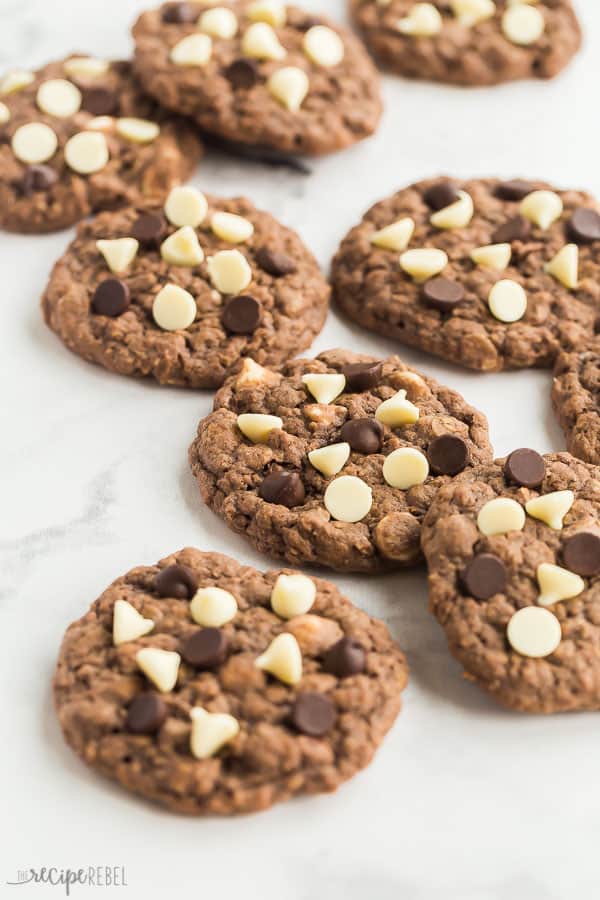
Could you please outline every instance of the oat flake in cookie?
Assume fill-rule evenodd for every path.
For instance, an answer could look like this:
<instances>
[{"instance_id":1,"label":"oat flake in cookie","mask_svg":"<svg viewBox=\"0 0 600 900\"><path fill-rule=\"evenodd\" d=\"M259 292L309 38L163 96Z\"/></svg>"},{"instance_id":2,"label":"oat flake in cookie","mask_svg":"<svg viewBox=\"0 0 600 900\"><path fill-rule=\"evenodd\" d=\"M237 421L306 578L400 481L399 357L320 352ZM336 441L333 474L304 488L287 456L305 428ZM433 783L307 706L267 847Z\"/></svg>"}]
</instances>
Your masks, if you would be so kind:
<instances>
[{"instance_id":1,"label":"oat flake in cookie","mask_svg":"<svg viewBox=\"0 0 600 900\"><path fill-rule=\"evenodd\" d=\"M139 567L118 578L97 600L86 615L68 628L61 650L54 682L55 704L65 739L87 764L132 791L182 814L226 814L256 812L297 795L330 792L368 764L398 714L408 672L406 661L384 625L355 607L331 583L286 570L262 573L219 554L186 549L153 566Z\"/></svg>"},{"instance_id":2,"label":"oat flake in cookie","mask_svg":"<svg viewBox=\"0 0 600 900\"><path fill-rule=\"evenodd\" d=\"M568 64L581 45L581 29L570 0L450 0L433 3L410 0L349 0L353 15L369 47L384 66L403 76L470 86L487 85L524 78L553 78Z\"/></svg>"},{"instance_id":3,"label":"oat flake in cookie","mask_svg":"<svg viewBox=\"0 0 600 900\"><path fill-rule=\"evenodd\" d=\"M468 471L440 490L423 524L423 547L429 570L430 608L446 632L450 650L465 668L465 676L486 690L502 704L521 711L542 713L600 709L600 470L565 453L542 455L521 447L504 460Z\"/></svg>"},{"instance_id":4,"label":"oat flake in cookie","mask_svg":"<svg viewBox=\"0 0 600 900\"><path fill-rule=\"evenodd\" d=\"M72 351L119 374L155 377L160 383L199 388L217 387L241 357L251 356L262 364L278 364L308 346L321 328L327 313L329 288L315 260L298 236L244 198L224 199L206 196L194 187L174 187L163 208L141 207L107 212L80 225L76 239L55 266L42 302L46 322Z\"/></svg>"},{"instance_id":5,"label":"oat flake in cookie","mask_svg":"<svg viewBox=\"0 0 600 900\"><path fill-rule=\"evenodd\" d=\"M422 519L439 487L467 468L492 460L485 417L466 403L459 394L406 366L397 356L383 360L338 349L311 359L294 360L275 373L247 360L216 396L213 413L201 422L189 456L204 501L236 531L246 534L259 551L296 563L314 563L342 571L371 572L417 564L420 559L419 537Z\"/></svg>"},{"instance_id":6,"label":"oat flake in cookie","mask_svg":"<svg viewBox=\"0 0 600 900\"><path fill-rule=\"evenodd\" d=\"M568 449L576 456L587 462L600 465L600 339L595 339L577 352L564 352L558 357L555 368L552 395L553 405L560 423L566 435Z\"/></svg>"},{"instance_id":7,"label":"oat flake in cookie","mask_svg":"<svg viewBox=\"0 0 600 900\"><path fill-rule=\"evenodd\" d=\"M204 130L227 140L274 149L287 154L321 154L339 150L374 133L382 112L378 74L361 42L351 33L321 16L310 15L296 7L273 0L244 2L202 3L168 3L141 15L134 27L136 70L147 91L166 107L195 119Z\"/></svg>"},{"instance_id":8,"label":"oat flake in cookie","mask_svg":"<svg viewBox=\"0 0 600 900\"><path fill-rule=\"evenodd\" d=\"M417 183L374 205L343 241L333 262L332 277L335 297L340 308L361 325L464 366L481 371L551 366L560 348L578 349L592 337L600 308L600 241L594 226L598 209L596 201L585 192L559 191L540 181L484 179L459 182L444 177Z\"/></svg>"},{"instance_id":9,"label":"oat flake in cookie","mask_svg":"<svg viewBox=\"0 0 600 900\"><path fill-rule=\"evenodd\" d=\"M12 71L0 79L0 226L11 231L31 233L49 232L67 227L95 211L141 202L163 202L171 187L190 176L201 155L202 146L193 128L185 121L163 111L141 89L128 63L107 61L87 56L72 56L63 61L49 64L39 71Z\"/></svg>"}]
</instances>

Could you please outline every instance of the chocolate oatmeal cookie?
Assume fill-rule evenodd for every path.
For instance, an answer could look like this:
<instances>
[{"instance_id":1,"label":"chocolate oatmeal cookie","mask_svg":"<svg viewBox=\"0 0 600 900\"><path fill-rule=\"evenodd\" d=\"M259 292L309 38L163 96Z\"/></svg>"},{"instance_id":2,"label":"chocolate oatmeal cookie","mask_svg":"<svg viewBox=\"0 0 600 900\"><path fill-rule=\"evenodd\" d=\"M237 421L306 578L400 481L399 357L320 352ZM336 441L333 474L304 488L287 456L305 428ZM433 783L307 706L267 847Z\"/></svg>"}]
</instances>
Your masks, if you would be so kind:
<instances>
[{"instance_id":1,"label":"chocolate oatmeal cookie","mask_svg":"<svg viewBox=\"0 0 600 900\"><path fill-rule=\"evenodd\" d=\"M447 179L430 179L413 185L374 205L343 241L333 262L332 277L335 297L340 308L361 325L464 366L481 371L551 366L560 348L580 348L593 334L600 307L600 238L597 202L585 192L556 190L541 181L482 179L460 182Z\"/></svg>"},{"instance_id":2,"label":"chocolate oatmeal cookie","mask_svg":"<svg viewBox=\"0 0 600 900\"><path fill-rule=\"evenodd\" d=\"M72 352L122 375L152 376L161 383L197 388L218 387L240 358L249 356L261 363L277 365L308 346L325 322L330 290L314 258L297 235L244 198L224 199L206 196L192 186L173 188L163 209L144 206L105 213L80 225L76 238L54 268L42 302L45 320Z\"/></svg>"},{"instance_id":3,"label":"chocolate oatmeal cookie","mask_svg":"<svg viewBox=\"0 0 600 900\"><path fill-rule=\"evenodd\" d=\"M565 453L541 455L524 447L492 465L479 467L463 474L439 491L423 523L423 547L429 570L430 608L446 632L451 652L465 668L465 676L479 685L504 705L521 711L545 713L600 709L600 470Z\"/></svg>"},{"instance_id":4,"label":"chocolate oatmeal cookie","mask_svg":"<svg viewBox=\"0 0 600 900\"><path fill-rule=\"evenodd\" d=\"M69 627L63 641L54 682L55 704L65 739L86 763L131 791L179 812L194 815L247 813L261 810L297 795L332 791L368 764L397 716L408 673L406 661L384 625L352 605L333 584L286 570L262 573L219 554L186 549L152 566L137 567L115 581L94 603L87 614Z\"/></svg>"},{"instance_id":5,"label":"chocolate oatmeal cookie","mask_svg":"<svg viewBox=\"0 0 600 900\"><path fill-rule=\"evenodd\" d=\"M41 233L63 229L98 210L115 208L132 203L161 203L171 188L191 174L201 156L202 146L193 127L183 119L167 114L142 91L127 62L110 62L92 57L72 56L63 61L52 63L36 72L13 71L0 80L0 227L16 232Z\"/></svg>"},{"instance_id":6,"label":"chocolate oatmeal cookie","mask_svg":"<svg viewBox=\"0 0 600 900\"><path fill-rule=\"evenodd\" d=\"M468 86L489 85L523 78L553 78L566 67L581 46L581 29L570 0L495 0L446 0L442 2L424 3L413 0L350 0L352 14L373 54L390 70L406 77L432 80Z\"/></svg>"},{"instance_id":7,"label":"chocolate oatmeal cookie","mask_svg":"<svg viewBox=\"0 0 600 900\"><path fill-rule=\"evenodd\" d=\"M600 337L577 352L564 352L558 357L555 368L552 395L553 404L559 421L566 435L568 449L576 456L589 463L600 464Z\"/></svg>"},{"instance_id":8,"label":"chocolate oatmeal cookie","mask_svg":"<svg viewBox=\"0 0 600 900\"><path fill-rule=\"evenodd\" d=\"M321 16L310 15L298 8L272 0L227 0L215 8L199 3L168 3L141 15L134 27L136 70L146 90L168 109L192 117L205 131L242 144L259 145L290 154L322 154L339 150L374 133L382 112L378 74L361 42L349 32Z\"/></svg>"},{"instance_id":9,"label":"chocolate oatmeal cookie","mask_svg":"<svg viewBox=\"0 0 600 900\"><path fill-rule=\"evenodd\" d=\"M384 360L337 349L310 359L294 360L275 373L247 360L216 396L213 412L200 423L189 457L204 500L235 531L246 534L260 551L296 563L314 563L342 571L370 572L418 564L421 558L419 544L421 521L439 487L467 468L492 461L486 419L457 393L407 366L396 356Z\"/></svg>"}]
</instances>

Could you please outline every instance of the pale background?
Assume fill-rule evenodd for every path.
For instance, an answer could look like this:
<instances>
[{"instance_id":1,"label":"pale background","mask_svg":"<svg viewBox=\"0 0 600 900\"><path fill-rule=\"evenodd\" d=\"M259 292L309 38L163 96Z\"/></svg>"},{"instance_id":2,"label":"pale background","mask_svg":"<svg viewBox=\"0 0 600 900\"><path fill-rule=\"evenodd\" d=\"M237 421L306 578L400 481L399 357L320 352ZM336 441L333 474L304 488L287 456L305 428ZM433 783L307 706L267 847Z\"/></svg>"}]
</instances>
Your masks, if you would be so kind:
<instances>
[{"instance_id":1,"label":"pale background","mask_svg":"<svg viewBox=\"0 0 600 900\"><path fill-rule=\"evenodd\" d=\"M61 888L4 887L22 867L125 865L132 897L189 896L229 900L240 894L267 900L364 900L567 900L599 896L598 843L600 826L599 717L589 714L535 718L503 712L465 681L447 652L442 632L428 613L423 572L376 578L331 576L362 608L385 619L408 656L412 673L403 712L372 766L335 795L293 802L263 814L231 821L182 819L146 805L88 771L63 743L52 709L50 683L62 632L115 577L136 564L149 563L187 544L228 553L259 568L271 565L202 506L185 460L198 420L210 410L211 395L164 388L111 375L72 356L44 326L37 305L51 266L72 236L68 233L47 237L0 237L2 316L0 336L3 393L0 508L2 676L1 806L6 826L0 857L1 896L60 896ZM412 180L438 173L539 177L600 194L598 107L600 5L592 0L577 3L587 35L587 48L559 80L469 91L385 78L386 115L378 136L352 150L315 163L312 178L209 158L194 179L199 186L226 195L245 193L299 231L326 268L339 240L373 202ZM143 4L134 0L0 0L0 68L40 64L76 49L114 57L129 53L128 27ZM550 374L542 371L478 377L407 350L404 357L457 389L489 416L492 440L499 455L524 444L545 451L565 446L549 405ZM387 355L396 346L342 322L333 312L313 351L339 346ZM305 4L344 19L344 0ZM94 893L77 887L73 896Z\"/></svg>"}]
</instances>

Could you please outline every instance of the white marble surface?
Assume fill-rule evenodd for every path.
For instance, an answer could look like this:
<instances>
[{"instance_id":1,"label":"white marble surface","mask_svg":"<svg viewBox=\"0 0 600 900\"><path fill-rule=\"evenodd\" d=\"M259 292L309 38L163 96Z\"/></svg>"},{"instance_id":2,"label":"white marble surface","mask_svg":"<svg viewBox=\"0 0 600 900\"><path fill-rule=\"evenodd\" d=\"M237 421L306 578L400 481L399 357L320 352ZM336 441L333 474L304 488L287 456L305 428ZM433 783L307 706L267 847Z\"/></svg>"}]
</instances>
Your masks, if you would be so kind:
<instances>
[{"instance_id":1,"label":"white marble surface","mask_svg":"<svg viewBox=\"0 0 600 900\"><path fill-rule=\"evenodd\" d=\"M423 572L374 579L334 577L358 604L387 621L409 657L412 673L403 713L371 768L333 796L291 803L259 816L231 821L190 821L168 815L132 798L89 772L63 744L51 707L50 680L62 632L118 573L187 544L231 553L249 564L270 565L202 506L186 464L186 452L198 419L210 409L211 396L121 379L72 357L43 325L37 304L51 265L72 235L38 238L2 236L0 246L2 296L2 444L0 630L2 637L2 813L7 825L0 860L1 896L60 896L60 888L3 887L21 868L44 866L126 865L129 896L159 898L180 887L186 895L229 900L239 893L267 900L363 900L567 900L599 896L598 833L600 828L599 717L592 715L525 717L501 711L465 681L447 654L443 635L427 612ZM539 175L564 186L582 186L600 194L597 99L600 11L594 0L577 3L587 32L587 48L567 73L557 81L470 92L385 79L386 115L378 137L346 153L316 163L311 179L211 158L204 162L195 181L213 192L245 193L299 230L326 267L339 239L371 203L411 180L444 171L459 174ZM0 0L0 67L40 63L74 49L117 55L129 52L127 27L142 4L134 0ZM550 374L536 372L483 377L468 374L413 351L405 357L459 390L489 415L493 442L499 454L523 443L546 451L564 446L549 405ZM386 354L393 345L345 324L333 312L314 349L341 346ZM305 4L343 17L343 0ZM74 888L75 897L95 890Z\"/></svg>"}]
</instances>

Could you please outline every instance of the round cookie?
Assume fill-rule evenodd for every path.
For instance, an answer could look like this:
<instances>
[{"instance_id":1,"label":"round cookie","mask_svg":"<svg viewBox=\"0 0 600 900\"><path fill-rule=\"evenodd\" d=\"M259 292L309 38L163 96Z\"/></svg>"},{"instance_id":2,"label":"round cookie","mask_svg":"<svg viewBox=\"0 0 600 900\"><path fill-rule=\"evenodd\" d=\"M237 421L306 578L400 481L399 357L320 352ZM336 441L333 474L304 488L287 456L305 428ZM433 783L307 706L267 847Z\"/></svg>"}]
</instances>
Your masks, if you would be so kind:
<instances>
[{"instance_id":1,"label":"round cookie","mask_svg":"<svg viewBox=\"0 0 600 900\"><path fill-rule=\"evenodd\" d=\"M382 360L344 350L332 350L310 359L294 360L275 373L247 360L216 396L213 412L200 423L189 457L203 500L235 531L246 534L260 551L292 562L318 564L342 571L370 572L414 565L420 561L420 523L439 487L467 467L492 461L486 419L458 394L405 365L397 356Z\"/></svg>"},{"instance_id":2,"label":"round cookie","mask_svg":"<svg viewBox=\"0 0 600 900\"><path fill-rule=\"evenodd\" d=\"M325 323L330 290L314 258L295 232L279 224L270 214L256 209L249 200L207 197L193 187L177 187L168 196L164 209L130 208L104 213L80 225L76 238L54 268L42 302L46 322L74 353L123 375L152 376L161 383L198 388L218 387L240 358L250 356L262 363L277 365L308 346Z\"/></svg>"},{"instance_id":3,"label":"round cookie","mask_svg":"<svg viewBox=\"0 0 600 900\"><path fill-rule=\"evenodd\" d=\"M166 107L193 118L205 131L234 142L267 147L290 154L317 155L339 150L374 133L382 112L378 73L361 43L354 35L323 17L310 15L298 8L272 0L225 2L220 5L201 3L169 3L141 15L134 27L136 70L146 90Z\"/></svg>"},{"instance_id":4,"label":"round cookie","mask_svg":"<svg viewBox=\"0 0 600 900\"><path fill-rule=\"evenodd\" d=\"M484 371L551 366L560 348L578 348L592 336L600 305L600 237L593 229L598 207L594 199L584 192L555 190L541 181L482 179L460 182L445 178L421 181L374 205L344 239L333 261L332 280L337 305L351 318L370 329L469 368Z\"/></svg>"},{"instance_id":5,"label":"round cookie","mask_svg":"<svg viewBox=\"0 0 600 900\"><path fill-rule=\"evenodd\" d=\"M110 62L91 57L73 56L63 61L49 64L37 72L19 71L9 73L0 82L0 226L13 232L44 233L68 227L93 212L133 203L162 202L171 188L191 175L202 153L202 146L193 128L183 120L167 114L142 91L127 62Z\"/></svg>"},{"instance_id":6,"label":"round cookie","mask_svg":"<svg viewBox=\"0 0 600 900\"><path fill-rule=\"evenodd\" d=\"M422 544L429 571L430 609L445 631L451 652L465 668L465 677L479 685L504 705L520 711L543 713L600 709L600 470L564 452L542 456L523 447L493 465L473 469L440 490L423 523Z\"/></svg>"},{"instance_id":7,"label":"round cookie","mask_svg":"<svg viewBox=\"0 0 600 900\"><path fill-rule=\"evenodd\" d=\"M569 451L579 458L589 463L600 464L600 406L598 401L600 389L600 339L596 339L577 352L562 352L556 362L552 392L553 405L559 421L565 433Z\"/></svg>"},{"instance_id":8,"label":"round cookie","mask_svg":"<svg viewBox=\"0 0 600 900\"><path fill-rule=\"evenodd\" d=\"M508 3L502 0L452 0L448 2L422 3L412 0L350 0L351 12L369 47L382 64L399 75L469 86L490 85L523 78L552 78L564 69L581 46L581 29L570 0L526 0Z\"/></svg>"},{"instance_id":9,"label":"round cookie","mask_svg":"<svg viewBox=\"0 0 600 900\"><path fill-rule=\"evenodd\" d=\"M332 791L368 764L398 714L409 671L405 659L384 625L355 607L329 582L286 571L259 572L222 555L187 548L154 565L135 568L108 587L84 617L69 626L61 648L54 683L55 706L66 741L86 763L131 791L178 812L195 815L247 813L261 810L297 795Z\"/></svg>"}]
</instances>

